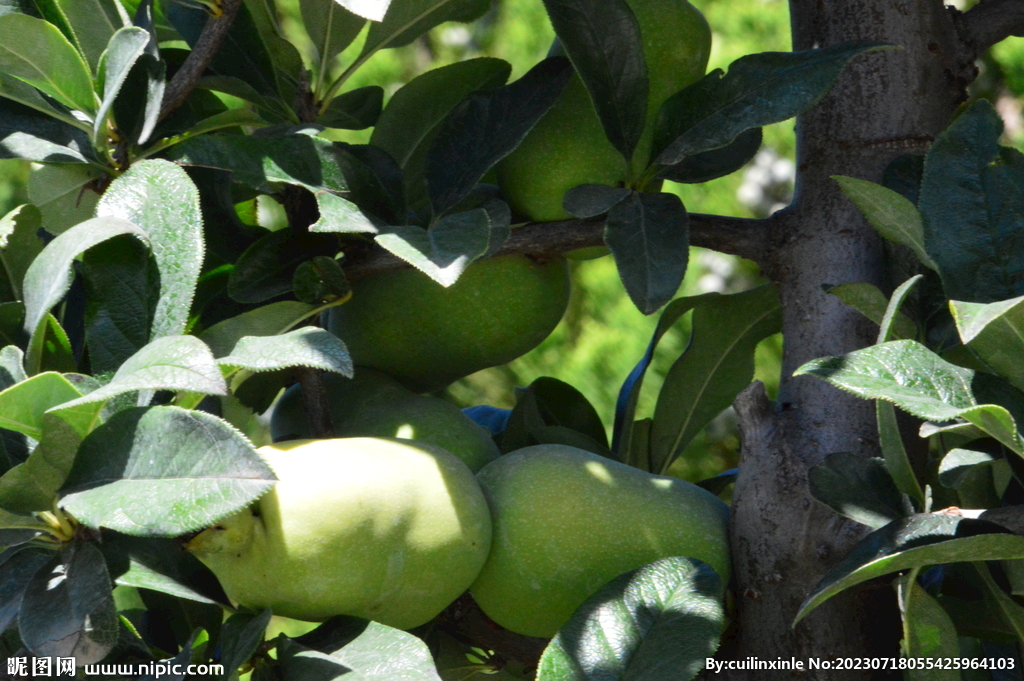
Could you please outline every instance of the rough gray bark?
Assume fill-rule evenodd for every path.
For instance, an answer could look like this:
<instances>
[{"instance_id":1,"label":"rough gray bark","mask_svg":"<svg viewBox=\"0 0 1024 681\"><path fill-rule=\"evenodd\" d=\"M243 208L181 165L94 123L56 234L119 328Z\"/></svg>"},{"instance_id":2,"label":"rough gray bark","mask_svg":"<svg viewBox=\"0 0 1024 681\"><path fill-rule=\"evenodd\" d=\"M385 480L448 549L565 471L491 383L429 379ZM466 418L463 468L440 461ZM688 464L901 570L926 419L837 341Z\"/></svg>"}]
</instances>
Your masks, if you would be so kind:
<instances>
[{"instance_id":1,"label":"rough gray bark","mask_svg":"<svg viewBox=\"0 0 1024 681\"><path fill-rule=\"evenodd\" d=\"M877 434L872 403L851 397L811 377L789 378L795 369L812 358L841 354L871 344L878 329L822 290L822 285L867 281L891 290L880 240L830 177L839 174L878 182L891 159L907 153L923 153L932 139L947 126L974 73L972 53L957 35L953 14L938 0L790 0L794 50L822 47L857 39L896 44L903 48L861 56L845 72L828 98L798 122L798 177L795 204L771 225L771 250L761 267L779 289L784 308L783 380L777 405L770 405L761 387L753 386L736 403L743 439L740 472L734 495L732 535L737 606L737 632L720 657L740 660L755 656L765 660L879 656L897 657L899 614L887 582L842 595L821 606L794 629L790 627L803 598L826 571L864 534L864 527L841 519L809 497L806 471L832 452L844 451L877 457ZM868 672L808 672L803 678L837 679L884 678L878 671ZM730 679L790 679L792 671L729 672Z\"/></svg>"}]
</instances>

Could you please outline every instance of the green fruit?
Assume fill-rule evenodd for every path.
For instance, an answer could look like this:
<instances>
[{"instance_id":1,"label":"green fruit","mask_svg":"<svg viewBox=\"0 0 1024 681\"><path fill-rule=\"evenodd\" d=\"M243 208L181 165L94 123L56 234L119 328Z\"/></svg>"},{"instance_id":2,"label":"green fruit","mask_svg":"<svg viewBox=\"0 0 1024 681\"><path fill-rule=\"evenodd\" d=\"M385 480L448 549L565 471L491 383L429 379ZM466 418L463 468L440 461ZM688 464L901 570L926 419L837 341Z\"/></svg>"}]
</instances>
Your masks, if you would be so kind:
<instances>
[{"instance_id":1,"label":"green fruit","mask_svg":"<svg viewBox=\"0 0 1024 681\"><path fill-rule=\"evenodd\" d=\"M679 479L654 475L582 450L562 445L539 445L511 452L485 467L477 476L491 506L494 528L492 547L487 562L470 591L484 612L500 625L522 635L552 637L586 598L621 574L666 557L679 556L697 558L711 565L726 584L731 574L727 533L729 508L710 492Z\"/></svg>"},{"instance_id":2,"label":"green fruit","mask_svg":"<svg viewBox=\"0 0 1024 681\"><path fill-rule=\"evenodd\" d=\"M516 150L498 165L498 183L512 208L534 221L553 221L569 219L562 203L565 192L581 184L630 185L640 178L649 163L655 123L660 107L668 98L696 81L704 75L710 51L711 33L703 15L685 0L627 0L639 23L649 78L648 108L644 132L633 156L632 168L607 140L589 94L578 76L574 76L552 108L537 124Z\"/></svg>"},{"instance_id":3,"label":"green fruit","mask_svg":"<svg viewBox=\"0 0 1024 681\"><path fill-rule=\"evenodd\" d=\"M337 615L359 616L402 629L420 626L438 614L468 588L485 560L491 538L491 523L485 499L471 472L454 456L436 447L399 440L357 438L289 442L259 449L280 480L252 509L245 509L196 536L187 547L215 573L231 600L253 609L272 608L276 615L319 622Z\"/></svg>"},{"instance_id":4,"label":"green fruit","mask_svg":"<svg viewBox=\"0 0 1024 681\"><path fill-rule=\"evenodd\" d=\"M523 256L507 256L488 259L471 265L454 285L446 289L412 268L353 281L353 299L331 311L327 328L345 342L356 365L383 371L415 392L434 392L475 371L507 363L539 345L558 324L568 304L569 280L566 261L559 257L540 263Z\"/></svg>"},{"instance_id":5,"label":"green fruit","mask_svg":"<svg viewBox=\"0 0 1024 681\"><path fill-rule=\"evenodd\" d=\"M329 401L334 434L338 437L386 437L407 439L438 446L453 454L474 472L501 455L489 432L474 422L453 404L439 398L417 395L383 373L360 367L352 380L336 374L325 374L323 379ZM313 437L306 417L301 385L296 384L286 391L275 406L271 420L271 434L275 441Z\"/></svg>"}]
</instances>

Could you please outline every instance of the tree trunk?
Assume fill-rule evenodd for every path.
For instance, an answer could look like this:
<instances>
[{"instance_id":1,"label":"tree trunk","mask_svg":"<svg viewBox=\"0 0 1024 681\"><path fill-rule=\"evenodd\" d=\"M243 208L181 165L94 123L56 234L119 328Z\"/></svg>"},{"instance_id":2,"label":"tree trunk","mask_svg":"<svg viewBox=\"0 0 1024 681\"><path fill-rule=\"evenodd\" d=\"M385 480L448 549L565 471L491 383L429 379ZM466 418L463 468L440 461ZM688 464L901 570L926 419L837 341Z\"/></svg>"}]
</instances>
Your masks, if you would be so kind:
<instances>
[{"instance_id":1,"label":"tree trunk","mask_svg":"<svg viewBox=\"0 0 1024 681\"><path fill-rule=\"evenodd\" d=\"M858 57L846 70L827 99L798 122L798 177L795 203L772 226L771 251L762 266L779 290L784 308L783 379L777 404L771 406L758 383L741 395L736 404L742 435L741 471L734 494L732 536L737 612L735 634L724 642L720 659L744 660L755 656L763 660L817 658L898 656L900 618L888 579L831 599L793 629L794 616L808 591L865 533L866 527L841 519L809 496L806 471L831 453L842 451L879 457L873 403L852 397L810 377L791 378L792 371L813 358L844 353L872 344L878 328L822 290L822 286L867 281L891 292L893 283L880 239L830 177L843 174L880 183L886 165L901 154L920 154L949 123L973 70L956 33L953 19L940 0L790 0L794 51L858 40L887 43L903 47ZM884 678L879 672L808 671L804 678ZM730 679L792 678L792 671L729 671Z\"/></svg>"}]
</instances>

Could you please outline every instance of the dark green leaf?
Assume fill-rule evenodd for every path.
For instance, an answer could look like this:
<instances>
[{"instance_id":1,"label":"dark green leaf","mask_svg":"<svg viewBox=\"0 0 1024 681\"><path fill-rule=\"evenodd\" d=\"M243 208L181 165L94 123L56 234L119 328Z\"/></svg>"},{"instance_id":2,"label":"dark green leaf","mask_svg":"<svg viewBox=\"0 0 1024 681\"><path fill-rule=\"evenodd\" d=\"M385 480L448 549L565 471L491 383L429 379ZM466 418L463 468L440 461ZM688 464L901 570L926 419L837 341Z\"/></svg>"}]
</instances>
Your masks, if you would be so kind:
<instances>
[{"instance_id":1,"label":"dark green leaf","mask_svg":"<svg viewBox=\"0 0 1024 681\"><path fill-rule=\"evenodd\" d=\"M20 347L24 347L27 341L27 337L24 333L23 327L24 317L24 305L20 302L0 303L0 345L14 345Z\"/></svg>"},{"instance_id":2,"label":"dark green leaf","mask_svg":"<svg viewBox=\"0 0 1024 681\"><path fill-rule=\"evenodd\" d=\"M541 444L564 444L609 457L614 457L608 449L607 436L599 415L583 394L570 385L551 377L542 377L537 379L528 387L518 392L516 406L509 414L498 442L502 451L507 453L524 447Z\"/></svg>"},{"instance_id":3,"label":"dark green leaf","mask_svg":"<svg viewBox=\"0 0 1024 681\"><path fill-rule=\"evenodd\" d=\"M727 75L714 71L668 100L659 114L652 155L658 164L671 166L694 154L728 146L744 131L789 119L811 108L826 95L847 63L859 54L887 48L876 43L842 43L823 49L786 53L764 53L745 56L732 63Z\"/></svg>"},{"instance_id":4,"label":"dark green leaf","mask_svg":"<svg viewBox=\"0 0 1024 681\"><path fill-rule=\"evenodd\" d=\"M478 90L492 89L504 85L511 71L511 66L503 60L491 58L476 58L430 70L409 82L394 94L378 120L371 137L371 143L387 152L400 167L405 177L405 193L409 207L425 206L427 202L425 172L427 154L441 124L450 111L469 94Z\"/></svg>"},{"instance_id":5,"label":"dark green leaf","mask_svg":"<svg viewBox=\"0 0 1024 681\"><path fill-rule=\"evenodd\" d=\"M103 556L93 544L78 540L66 547L46 565L37 571L26 588L19 612L20 635L26 646L36 655L46 657L74 657L79 665L94 664L103 659L118 640L118 620L112 594L112 587Z\"/></svg>"},{"instance_id":6,"label":"dark green leaf","mask_svg":"<svg viewBox=\"0 0 1024 681\"><path fill-rule=\"evenodd\" d=\"M900 492L917 502L919 509L923 509L926 502L926 496L913 469L902 439L894 407L891 403L883 400L876 400L876 416L879 434L879 443L887 469Z\"/></svg>"},{"instance_id":7,"label":"dark green leaf","mask_svg":"<svg viewBox=\"0 0 1024 681\"><path fill-rule=\"evenodd\" d=\"M23 352L16 345L9 345L0 349L0 393L15 384L28 379L24 371L24 366L23 362L24 358Z\"/></svg>"},{"instance_id":8,"label":"dark green leaf","mask_svg":"<svg viewBox=\"0 0 1024 681\"><path fill-rule=\"evenodd\" d=\"M920 262L935 271L937 266L928 255L925 243L922 217L916 206L900 194L883 186L851 177L834 176L843 191L857 206L880 235L890 241L909 247Z\"/></svg>"},{"instance_id":9,"label":"dark green leaf","mask_svg":"<svg viewBox=\"0 0 1024 681\"><path fill-rule=\"evenodd\" d=\"M47 314L42 322L40 332L34 336L28 347L26 365L31 368L31 373L50 371L55 371L63 373L72 373L77 371L77 366L67 333L52 314Z\"/></svg>"},{"instance_id":10,"label":"dark green leaf","mask_svg":"<svg viewBox=\"0 0 1024 681\"><path fill-rule=\"evenodd\" d=\"M211 349L215 357L220 358L229 355L240 340L247 336L274 336L285 333L309 317L319 309L313 305L294 301L283 301L267 305L226 320L210 327L200 337Z\"/></svg>"},{"instance_id":11,"label":"dark green leaf","mask_svg":"<svg viewBox=\"0 0 1024 681\"><path fill-rule=\"evenodd\" d=\"M988 304L950 301L950 307L962 342L970 346L987 365L1020 389L1024 389L1024 369L1021 362L1024 353L1024 296Z\"/></svg>"},{"instance_id":12,"label":"dark green leaf","mask_svg":"<svg viewBox=\"0 0 1024 681\"><path fill-rule=\"evenodd\" d=\"M393 0L382 22L372 24L358 62L362 62L379 49L399 47L406 45L436 26L447 21L470 22L482 16L490 7L490 0ZM375 5L383 6L382 0L375 0Z\"/></svg>"},{"instance_id":13,"label":"dark green leaf","mask_svg":"<svg viewBox=\"0 0 1024 681\"><path fill-rule=\"evenodd\" d=\"M827 289L826 292L837 297L845 304L853 308L875 323L881 325L883 319L888 306L888 301L880 289L872 284L862 282L837 285ZM916 326L910 318L900 312L895 320L890 339L913 339L916 335Z\"/></svg>"},{"instance_id":14,"label":"dark green leaf","mask_svg":"<svg viewBox=\"0 0 1024 681\"><path fill-rule=\"evenodd\" d=\"M490 217L485 209L476 210L445 216L428 231L416 226L390 228L390 232L376 236L377 243L390 252L409 263L445 288L454 284L470 264L481 257L489 250L492 228Z\"/></svg>"},{"instance_id":15,"label":"dark green leaf","mask_svg":"<svg viewBox=\"0 0 1024 681\"><path fill-rule=\"evenodd\" d=\"M221 627L219 642L221 649L220 663L224 665L225 672L224 679L230 679L238 668L249 660L259 645L263 642L265 633L273 613L271 609L267 608L257 615L238 613L228 618Z\"/></svg>"},{"instance_id":16,"label":"dark green leaf","mask_svg":"<svg viewBox=\"0 0 1024 681\"><path fill-rule=\"evenodd\" d=\"M762 128L752 128L739 134L733 142L724 147L688 156L677 164L665 168L659 172L658 177L681 183L703 183L736 172L752 160L759 150L762 140Z\"/></svg>"},{"instance_id":17,"label":"dark green leaf","mask_svg":"<svg viewBox=\"0 0 1024 681\"><path fill-rule=\"evenodd\" d=\"M198 190L182 169L164 160L145 160L135 164L110 185L97 207L97 215L126 220L140 227L148 239L159 269L161 296L155 308L151 339L184 333L204 256L203 231Z\"/></svg>"},{"instance_id":18,"label":"dark green leaf","mask_svg":"<svg viewBox=\"0 0 1024 681\"><path fill-rule=\"evenodd\" d=\"M860 523L876 529L905 516L902 507L902 497L886 467L885 460L878 458L867 458L844 452L828 455L823 465L811 467L808 476L810 491L813 497L839 514Z\"/></svg>"},{"instance_id":19,"label":"dark green leaf","mask_svg":"<svg viewBox=\"0 0 1024 681\"><path fill-rule=\"evenodd\" d=\"M374 85L356 89L342 94L332 100L325 111L317 119L318 123L327 127L354 130L362 130L373 126L381 115L384 95L383 89L379 86ZM331 3L335 0L324 0Z\"/></svg>"},{"instance_id":20,"label":"dark green leaf","mask_svg":"<svg viewBox=\"0 0 1024 681\"><path fill-rule=\"evenodd\" d=\"M27 188L30 201L39 208L42 215L42 226L49 234L60 235L68 229L93 217L95 208L100 198L98 188L102 179L106 180L104 172L94 166L81 163L68 163L52 164L48 163L31 168Z\"/></svg>"},{"instance_id":21,"label":"dark green leaf","mask_svg":"<svg viewBox=\"0 0 1024 681\"><path fill-rule=\"evenodd\" d=\"M924 161L924 155L907 155L896 158L886 168L883 174L883 186L897 192L916 206L919 202L921 181L923 175Z\"/></svg>"},{"instance_id":22,"label":"dark green leaf","mask_svg":"<svg viewBox=\"0 0 1024 681\"><path fill-rule=\"evenodd\" d=\"M312 304L320 304L346 298L351 294L351 287L340 264L333 258L318 255L311 260L300 264L295 273L292 285L295 295L300 301Z\"/></svg>"},{"instance_id":23,"label":"dark green leaf","mask_svg":"<svg viewBox=\"0 0 1024 681\"><path fill-rule=\"evenodd\" d=\"M1024 295L1024 268L1021 259L1024 248L1024 200L1020 188L1024 180L1024 154L998 145L1003 129L1002 120L988 101L983 98L958 117L949 128L936 139L926 159L921 189L920 208L924 218L924 235L928 254L938 267L948 298L966 302L989 303Z\"/></svg>"},{"instance_id":24,"label":"dark green leaf","mask_svg":"<svg viewBox=\"0 0 1024 681\"><path fill-rule=\"evenodd\" d=\"M151 590L202 603L218 603L226 606L229 602L214 574L194 556L183 549L181 542L176 539L134 537L105 531L101 548L118 585Z\"/></svg>"},{"instance_id":25,"label":"dark green leaf","mask_svg":"<svg viewBox=\"0 0 1024 681\"><path fill-rule=\"evenodd\" d=\"M195 630L184 643L181 649L174 657L167 660L167 664L172 670L178 668L178 672L166 672L157 666L153 673L141 677L138 681L183 681L186 673L179 670L186 667L193 661L195 641L201 637L210 633L201 628ZM152 615L152 609L148 612Z\"/></svg>"},{"instance_id":26,"label":"dark green leaf","mask_svg":"<svg viewBox=\"0 0 1024 681\"><path fill-rule=\"evenodd\" d=\"M916 571L900 579L899 592L900 609L903 613L904 629L906 637L903 643L903 653L909 658L947 659L961 657L957 631L950 617L939 603L914 579ZM909 671L909 681L961 681L960 672L937 665L934 669L915 669Z\"/></svg>"},{"instance_id":27,"label":"dark green leaf","mask_svg":"<svg viewBox=\"0 0 1024 681\"><path fill-rule=\"evenodd\" d=\"M546 9L563 48L573 63L589 93L608 139L627 161L631 159L643 132L647 116L649 84L642 40L638 21L626 0L544 0Z\"/></svg>"},{"instance_id":28,"label":"dark green leaf","mask_svg":"<svg viewBox=\"0 0 1024 681\"><path fill-rule=\"evenodd\" d=\"M259 303L291 291L293 279L297 268L300 264L317 256L333 257L337 250L337 242L332 236L321 234L293 234L289 229L268 234L246 250L237 262L228 283L228 293L234 300L244 303Z\"/></svg>"},{"instance_id":29,"label":"dark green leaf","mask_svg":"<svg viewBox=\"0 0 1024 681\"><path fill-rule=\"evenodd\" d=\"M694 314L692 338L689 348L673 365L667 374L656 405L651 436L651 472L662 475L698 433L733 402L738 394L751 383L754 372L754 352L759 342L781 330L782 320L781 303L773 287L767 285L732 295L710 294L701 298Z\"/></svg>"},{"instance_id":30,"label":"dark green leaf","mask_svg":"<svg viewBox=\"0 0 1024 681\"><path fill-rule=\"evenodd\" d=\"M393 0L336 0L336 2L347 8L359 16L377 22L382 21L385 17L387 11ZM394 4L402 4L404 0L399 0ZM406 4L411 4L406 0Z\"/></svg>"},{"instance_id":31,"label":"dark green leaf","mask_svg":"<svg viewBox=\"0 0 1024 681\"><path fill-rule=\"evenodd\" d=\"M36 572L49 562L54 555L52 551L35 548L25 548L14 553L0 563L0 631L6 630L16 618L26 589Z\"/></svg>"},{"instance_id":32,"label":"dark green leaf","mask_svg":"<svg viewBox=\"0 0 1024 681\"><path fill-rule=\"evenodd\" d=\"M98 141L108 134L107 127L107 115L113 106L114 102L134 65L144 53L150 41L150 32L138 27L125 27L117 31L111 38L103 59L103 90L101 103L93 125L93 137Z\"/></svg>"},{"instance_id":33,"label":"dark green leaf","mask_svg":"<svg viewBox=\"0 0 1024 681\"><path fill-rule=\"evenodd\" d=\"M606 222L604 240L615 259L619 275L631 299L640 311L649 315L665 305L675 294L681 284L687 268L689 251L689 218L684 206L676 195L667 193L651 194L636 192L611 209Z\"/></svg>"},{"instance_id":34,"label":"dark green leaf","mask_svg":"<svg viewBox=\"0 0 1024 681\"><path fill-rule=\"evenodd\" d=\"M105 527L136 536L173 536L202 528L250 503L268 490L275 477L248 440L220 419L204 413L171 407L150 407L120 411L83 441L62 492L61 505L90 528Z\"/></svg>"},{"instance_id":35,"label":"dark green leaf","mask_svg":"<svg viewBox=\"0 0 1024 681\"><path fill-rule=\"evenodd\" d=\"M298 92L298 81L304 77L305 68L301 56L295 46L284 36L273 0L244 0L256 29L267 48L268 53L274 66L278 89L282 97L273 101L286 119L295 117L287 103L294 102Z\"/></svg>"},{"instance_id":36,"label":"dark green leaf","mask_svg":"<svg viewBox=\"0 0 1024 681\"><path fill-rule=\"evenodd\" d=\"M544 60L516 82L493 90L470 94L451 111L439 127L426 159L427 185L434 214L441 215L457 205L496 163L513 151L534 126L552 106L572 75L572 65L564 58L555 57Z\"/></svg>"},{"instance_id":37,"label":"dark green leaf","mask_svg":"<svg viewBox=\"0 0 1024 681\"><path fill-rule=\"evenodd\" d=\"M993 464L998 458L986 452L968 449L955 448L948 451L942 459L938 469L938 479L943 486L956 489L962 483L971 470L978 466Z\"/></svg>"},{"instance_id":38,"label":"dark green leaf","mask_svg":"<svg viewBox=\"0 0 1024 681\"><path fill-rule=\"evenodd\" d=\"M985 521L969 519L953 513L919 514L895 521L869 534L822 578L805 600L796 618L797 623L821 603L847 588L876 577L911 568L963 561L1010 560L1024 557L1024 537L1004 533L1004 528Z\"/></svg>"},{"instance_id":39,"label":"dark green leaf","mask_svg":"<svg viewBox=\"0 0 1024 681\"><path fill-rule=\"evenodd\" d=\"M582 393L572 386L560 380L548 377L542 377L535 380L527 389L535 395L542 415L546 424L566 427L588 436L604 447L608 447L607 436L604 425L597 411Z\"/></svg>"},{"instance_id":40,"label":"dark green leaf","mask_svg":"<svg viewBox=\"0 0 1024 681\"><path fill-rule=\"evenodd\" d=\"M347 10L336 0L307 0L300 4L304 27L316 52L318 63L316 72L323 81L328 75L334 58L352 43L366 24L366 19ZM387 0L383 4L386 10Z\"/></svg>"},{"instance_id":41,"label":"dark green leaf","mask_svg":"<svg viewBox=\"0 0 1024 681\"><path fill-rule=\"evenodd\" d=\"M0 71L15 77L35 87L71 109L79 110L87 114L94 114L98 108L89 68L78 52L57 27L41 19L22 14L15 13L0 16L0 33L6 37L0 47Z\"/></svg>"},{"instance_id":42,"label":"dark green leaf","mask_svg":"<svg viewBox=\"0 0 1024 681\"><path fill-rule=\"evenodd\" d=\"M603 185L587 184L570 189L564 196L563 205L566 212L575 217L582 219L594 218L607 213L634 193L630 189Z\"/></svg>"},{"instance_id":43,"label":"dark green leaf","mask_svg":"<svg viewBox=\"0 0 1024 681\"><path fill-rule=\"evenodd\" d=\"M300 366L316 368L341 374L350 377L353 373L352 361L343 342L337 337L323 329L310 326L280 335L270 336L249 336L241 338L233 348L231 354L216 361L227 372L240 369L256 372L274 371L286 368Z\"/></svg>"},{"instance_id":44,"label":"dark green leaf","mask_svg":"<svg viewBox=\"0 0 1024 681\"><path fill-rule=\"evenodd\" d=\"M79 48L91 67L96 71L102 54L115 32L123 25L115 4L118 0L55 0L67 21L73 37L69 37Z\"/></svg>"},{"instance_id":45,"label":"dark green leaf","mask_svg":"<svg viewBox=\"0 0 1024 681\"><path fill-rule=\"evenodd\" d=\"M706 563L690 558L673 557L661 560L618 577L585 601L551 642L540 661L537 681L624 681L634 679L657 681L687 681L697 675L717 649L726 618L720 596L723 586L719 577Z\"/></svg>"},{"instance_id":46,"label":"dark green leaf","mask_svg":"<svg viewBox=\"0 0 1024 681\"><path fill-rule=\"evenodd\" d=\"M352 190L351 199L365 213L373 218L375 223L394 224L408 224L407 213L405 206L404 181L402 171L386 152L374 146L368 145L353 145L338 143L336 157Z\"/></svg>"},{"instance_id":47,"label":"dark green leaf","mask_svg":"<svg viewBox=\"0 0 1024 681\"><path fill-rule=\"evenodd\" d=\"M41 226L41 214L34 205L22 205L11 211L0 220L0 280L6 280L12 297L10 302L22 300L22 280L31 263L43 249L44 244L38 233Z\"/></svg>"},{"instance_id":48,"label":"dark green leaf","mask_svg":"<svg viewBox=\"0 0 1024 681\"><path fill-rule=\"evenodd\" d=\"M81 441L81 435L62 419L52 414L45 414L39 443L24 462L10 469L0 477L0 507L16 513L27 513L52 510L56 495L71 468L78 447Z\"/></svg>"},{"instance_id":49,"label":"dark green leaf","mask_svg":"<svg viewBox=\"0 0 1024 681\"><path fill-rule=\"evenodd\" d=\"M85 284L87 304L85 320L85 333L91 369L94 374L116 371L119 366L148 343L160 293L160 278L155 259L146 247L134 237L119 236L93 247L82 258L82 273Z\"/></svg>"},{"instance_id":50,"label":"dark green leaf","mask_svg":"<svg viewBox=\"0 0 1024 681\"><path fill-rule=\"evenodd\" d=\"M18 158L32 161L52 163L85 163L92 154L89 140L82 130L48 116L42 115L5 97L0 97L0 158L7 159ZM0 78L8 78L1 73Z\"/></svg>"}]
</instances>

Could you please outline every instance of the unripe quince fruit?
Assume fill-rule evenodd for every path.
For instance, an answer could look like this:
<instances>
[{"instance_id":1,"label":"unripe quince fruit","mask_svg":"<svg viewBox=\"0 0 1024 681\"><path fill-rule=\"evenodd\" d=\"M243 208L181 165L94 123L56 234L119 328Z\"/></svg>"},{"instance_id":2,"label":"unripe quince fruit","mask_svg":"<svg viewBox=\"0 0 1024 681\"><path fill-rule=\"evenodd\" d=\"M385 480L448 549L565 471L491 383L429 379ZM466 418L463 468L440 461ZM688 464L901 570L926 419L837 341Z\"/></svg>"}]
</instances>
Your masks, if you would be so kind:
<instances>
[{"instance_id":1,"label":"unripe quince fruit","mask_svg":"<svg viewBox=\"0 0 1024 681\"><path fill-rule=\"evenodd\" d=\"M252 509L245 509L197 535L187 547L215 573L231 600L253 609L271 607L275 614L302 620L321 621L337 615L353 615L405 630L426 623L462 594L476 576L487 555L491 537L491 523L485 499L471 472L455 457L437 447L399 440L355 438L288 442L259 449L280 480Z\"/></svg>"},{"instance_id":2,"label":"unripe quince fruit","mask_svg":"<svg viewBox=\"0 0 1024 681\"><path fill-rule=\"evenodd\" d=\"M686 0L627 0L639 23L649 80L648 108L644 132L633 155L632 168L607 139L589 94L578 74L574 76L552 108L537 124L516 150L497 166L498 183L512 209L534 221L553 221L570 219L562 204L564 193L581 184L627 185L639 179L649 163L655 123L660 107L672 95L695 82L704 75L710 53L711 31L702 14Z\"/></svg>"},{"instance_id":3,"label":"unripe quince fruit","mask_svg":"<svg viewBox=\"0 0 1024 681\"><path fill-rule=\"evenodd\" d=\"M408 439L438 446L460 458L474 473L501 454L489 432L466 416L458 407L442 399L413 393L386 375L360 366L351 380L336 374L324 374L323 381L328 397L334 433L336 437L390 437ZM312 436L306 417L301 384L296 384L286 391L275 406L271 420L271 433L274 440L308 438Z\"/></svg>"},{"instance_id":4,"label":"unripe quince fruit","mask_svg":"<svg viewBox=\"0 0 1024 681\"><path fill-rule=\"evenodd\" d=\"M331 309L327 328L345 342L355 364L384 372L415 392L434 392L475 371L507 363L534 348L549 335L564 315L569 296L569 277L565 259L557 256L542 263L524 256L502 256L473 263L453 286L445 288L413 269L385 273L353 282L353 297L348 303Z\"/></svg>"},{"instance_id":5,"label":"unripe quince fruit","mask_svg":"<svg viewBox=\"0 0 1024 681\"><path fill-rule=\"evenodd\" d=\"M725 585L730 578L730 557L727 533L729 509L721 500L706 490L679 479L655 475L579 449L561 445L538 445L517 450L484 467L477 476L491 505L494 533L490 555L470 592L486 614L503 627L523 635L551 638L586 598L615 577L665 557L680 556L700 559L715 568Z\"/></svg>"}]
</instances>

